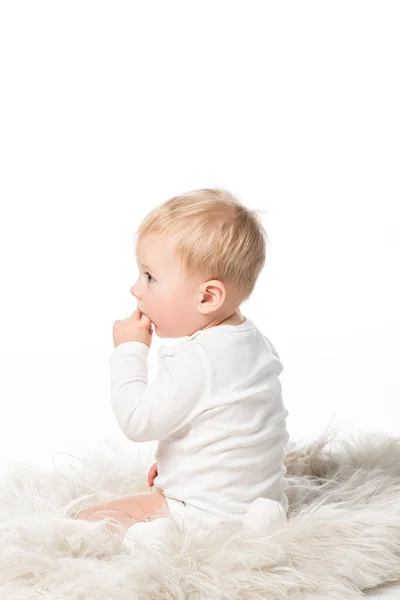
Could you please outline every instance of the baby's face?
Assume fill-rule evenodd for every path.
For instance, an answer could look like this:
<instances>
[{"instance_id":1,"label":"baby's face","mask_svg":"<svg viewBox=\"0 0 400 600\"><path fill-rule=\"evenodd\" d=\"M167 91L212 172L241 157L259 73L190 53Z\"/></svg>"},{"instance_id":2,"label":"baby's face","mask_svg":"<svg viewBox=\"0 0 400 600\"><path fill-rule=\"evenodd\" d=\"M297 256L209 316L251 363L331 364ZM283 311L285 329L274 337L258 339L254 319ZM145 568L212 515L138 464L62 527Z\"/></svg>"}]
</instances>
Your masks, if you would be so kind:
<instances>
[{"instance_id":1,"label":"baby's face","mask_svg":"<svg viewBox=\"0 0 400 600\"><path fill-rule=\"evenodd\" d=\"M174 253L172 242L162 239L155 234L151 234L136 244L136 259L139 272L139 277L131 289L131 294L137 298L137 308L147 316L153 324L157 335L162 338L176 338L190 335L198 329L197 320L198 314L196 308L200 298L199 284L185 274L178 259Z\"/></svg>"}]
</instances>

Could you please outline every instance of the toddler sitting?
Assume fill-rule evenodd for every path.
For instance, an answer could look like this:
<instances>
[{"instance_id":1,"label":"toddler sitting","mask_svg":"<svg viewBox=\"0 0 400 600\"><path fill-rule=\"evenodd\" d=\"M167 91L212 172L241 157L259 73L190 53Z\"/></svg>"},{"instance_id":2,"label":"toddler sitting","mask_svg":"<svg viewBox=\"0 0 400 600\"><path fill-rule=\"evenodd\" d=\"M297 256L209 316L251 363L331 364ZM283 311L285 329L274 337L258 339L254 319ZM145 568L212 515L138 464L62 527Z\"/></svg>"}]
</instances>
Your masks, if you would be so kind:
<instances>
[{"instance_id":1,"label":"toddler sitting","mask_svg":"<svg viewBox=\"0 0 400 600\"><path fill-rule=\"evenodd\" d=\"M158 441L155 464L149 474L149 482L156 492L129 495L82 512L80 518L103 518L110 515L123 524L123 532L139 521L144 522L177 513L191 525L209 525L220 522L242 522L261 527L260 515L264 514L264 523L283 522L288 508L286 470L284 464L285 448L289 438L279 376L283 367L276 349L251 320L240 312L239 306L250 297L265 262L267 235L257 215L226 191L218 189L202 189L172 198L146 216L137 233L136 254L139 276L131 291L137 302L137 309L129 318L115 322L113 327L114 349L110 358L112 407L120 428L126 437L135 442ZM155 381L149 383L147 360L154 330L160 338L182 338L173 345L161 346L158 355L158 372Z\"/></svg>"}]
</instances>

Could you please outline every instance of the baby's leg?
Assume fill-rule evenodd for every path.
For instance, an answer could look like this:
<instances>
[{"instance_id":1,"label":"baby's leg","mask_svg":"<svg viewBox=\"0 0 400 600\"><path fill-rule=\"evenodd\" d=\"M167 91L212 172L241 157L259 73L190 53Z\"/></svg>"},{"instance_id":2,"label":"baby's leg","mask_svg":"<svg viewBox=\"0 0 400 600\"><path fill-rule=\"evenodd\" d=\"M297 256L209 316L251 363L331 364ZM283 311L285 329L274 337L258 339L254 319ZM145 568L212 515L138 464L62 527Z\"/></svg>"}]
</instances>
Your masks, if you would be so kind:
<instances>
[{"instance_id":1,"label":"baby's leg","mask_svg":"<svg viewBox=\"0 0 400 600\"><path fill-rule=\"evenodd\" d=\"M84 510L75 517L77 519L84 519L94 521L112 518L124 527L110 525L106 526L113 531L117 531L123 535L126 530L136 522L150 521L156 518L169 515L169 509L164 497L161 493L151 493L138 493L124 496L102 504L92 506Z\"/></svg>"},{"instance_id":2,"label":"baby's leg","mask_svg":"<svg viewBox=\"0 0 400 600\"><path fill-rule=\"evenodd\" d=\"M107 519L112 519L113 522L107 522L105 527L114 533L118 533L119 535L123 536L128 528L132 526L136 521L130 516L119 511L113 510L99 510L92 513L85 517L80 515L74 518L80 519L84 519L90 521L101 521Z\"/></svg>"}]
</instances>

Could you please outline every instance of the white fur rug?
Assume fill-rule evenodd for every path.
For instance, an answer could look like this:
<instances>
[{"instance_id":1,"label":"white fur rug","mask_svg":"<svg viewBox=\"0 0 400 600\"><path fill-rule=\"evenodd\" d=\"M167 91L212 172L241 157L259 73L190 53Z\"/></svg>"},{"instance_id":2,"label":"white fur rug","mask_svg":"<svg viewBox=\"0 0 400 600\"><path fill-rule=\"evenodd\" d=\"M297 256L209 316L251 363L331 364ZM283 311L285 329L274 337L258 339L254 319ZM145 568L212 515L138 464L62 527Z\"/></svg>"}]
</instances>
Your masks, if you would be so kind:
<instances>
[{"instance_id":1,"label":"white fur rug","mask_svg":"<svg viewBox=\"0 0 400 600\"><path fill-rule=\"evenodd\" d=\"M369 434L349 443L336 438L330 429L311 445L300 447L293 442L288 445L286 463L290 485L288 495L290 503L288 522L268 537L247 537L240 526L222 525L188 534L177 524L175 532L164 545L138 545L133 551L126 550L121 537L106 529L105 523L71 519L84 507L137 491L148 491L146 480L149 464L133 463L133 452L116 448L107 442L100 444L96 452L78 457L79 467L69 464L61 471L50 473L34 471L27 465L15 465L11 473L2 475L0 503L0 597L12 600L67 600L136 600L157 599L180 600L233 600L334 598L342 600L363 597L362 590L400 579L400 438L390 438Z\"/></svg>"}]
</instances>

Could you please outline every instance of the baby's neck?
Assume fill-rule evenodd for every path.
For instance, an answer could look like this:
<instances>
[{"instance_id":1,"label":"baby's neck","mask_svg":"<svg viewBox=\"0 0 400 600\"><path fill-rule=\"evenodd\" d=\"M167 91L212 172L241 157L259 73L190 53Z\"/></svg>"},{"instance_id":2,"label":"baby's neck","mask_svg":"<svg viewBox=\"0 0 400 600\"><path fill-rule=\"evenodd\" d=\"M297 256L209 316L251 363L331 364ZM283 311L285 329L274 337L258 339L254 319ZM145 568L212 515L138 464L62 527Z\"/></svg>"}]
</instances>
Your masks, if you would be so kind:
<instances>
[{"instance_id":1,"label":"baby's neck","mask_svg":"<svg viewBox=\"0 0 400 600\"><path fill-rule=\"evenodd\" d=\"M210 322L204 327L200 330L206 330L210 328L219 326L220 325L239 325L243 323L245 319L241 314L239 308L236 312L230 315L225 319L221 321L215 319Z\"/></svg>"},{"instance_id":2,"label":"baby's neck","mask_svg":"<svg viewBox=\"0 0 400 600\"><path fill-rule=\"evenodd\" d=\"M228 317L228 318L217 325L239 325L243 323L245 319L238 309L234 314Z\"/></svg>"}]
</instances>

